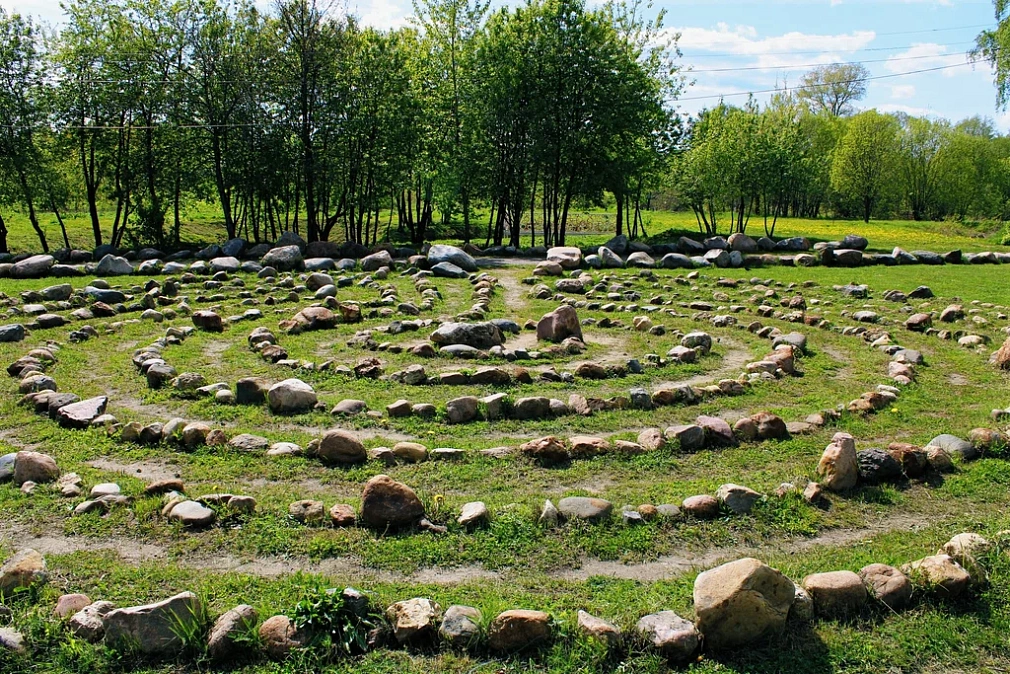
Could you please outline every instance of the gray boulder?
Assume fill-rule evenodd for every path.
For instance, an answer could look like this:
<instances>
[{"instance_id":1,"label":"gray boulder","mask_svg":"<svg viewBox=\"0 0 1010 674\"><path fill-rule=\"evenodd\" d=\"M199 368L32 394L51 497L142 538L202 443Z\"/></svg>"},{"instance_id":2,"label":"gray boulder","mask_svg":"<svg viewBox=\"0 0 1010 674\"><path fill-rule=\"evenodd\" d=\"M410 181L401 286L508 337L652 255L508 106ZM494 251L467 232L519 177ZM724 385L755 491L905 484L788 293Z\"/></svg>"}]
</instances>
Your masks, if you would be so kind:
<instances>
[{"instance_id":1,"label":"gray boulder","mask_svg":"<svg viewBox=\"0 0 1010 674\"><path fill-rule=\"evenodd\" d=\"M290 245L272 249L261 258L260 263L265 267L272 267L279 271L291 271L302 270L304 267L304 259L300 248L296 245Z\"/></svg>"},{"instance_id":2,"label":"gray boulder","mask_svg":"<svg viewBox=\"0 0 1010 674\"><path fill-rule=\"evenodd\" d=\"M191 592L184 592L157 603L113 610L104 617L105 642L114 646L125 646L149 655L167 655L179 652L185 647L184 634L198 632L203 620L202 607L196 595Z\"/></svg>"},{"instance_id":3,"label":"gray boulder","mask_svg":"<svg viewBox=\"0 0 1010 674\"><path fill-rule=\"evenodd\" d=\"M454 246L441 244L437 244L430 247L427 256L428 263L432 266L442 262L448 262L468 272L476 272L478 268L475 259L459 248Z\"/></svg>"},{"instance_id":4,"label":"gray boulder","mask_svg":"<svg viewBox=\"0 0 1010 674\"><path fill-rule=\"evenodd\" d=\"M133 268L129 261L124 258L108 254L101 259L98 264L95 272L101 276L114 276L129 275L133 274Z\"/></svg>"}]
</instances>

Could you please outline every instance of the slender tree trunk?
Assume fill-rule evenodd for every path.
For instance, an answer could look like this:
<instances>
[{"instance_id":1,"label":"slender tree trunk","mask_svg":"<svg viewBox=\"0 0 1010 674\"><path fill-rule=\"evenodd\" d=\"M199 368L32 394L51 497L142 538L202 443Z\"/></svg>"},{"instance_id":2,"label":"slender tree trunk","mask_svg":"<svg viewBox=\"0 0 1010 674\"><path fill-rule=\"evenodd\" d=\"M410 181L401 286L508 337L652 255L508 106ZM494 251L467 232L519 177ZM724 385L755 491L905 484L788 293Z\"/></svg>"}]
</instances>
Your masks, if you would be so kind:
<instances>
[{"instance_id":1,"label":"slender tree trunk","mask_svg":"<svg viewBox=\"0 0 1010 674\"><path fill-rule=\"evenodd\" d=\"M624 197L620 192L615 193L616 201L616 220L615 235L620 237L623 233Z\"/></svg>"},{"instance_id":2,"label":"slender tree trunk","mask_svg":"<svg viewBox=\"0 0 1010 674\"><path fill-rule=\"evenodd\" d=\"M102 235L97 206L97 192L98 186L94 175L95 153L93 140L90 144L90 148L86 148L85 132L82 128L80 132L80 156L87 200L96 248L102 244Z\"/></svg>"},{"instance_id":3,"label":"slender tree trunk","mask_svg":"<svg viewBox=\"0 0 1010 674\"><path fill-rule=\"evenodd\" d=\"M7 236L8 238L8 229L1 213L0 215L0 253L9 253Z\"/></svg>"},{"instance_id":4,"label":"slender tree trunk","mask_svg":"<svg viewBox=\"0 0 1010 674\"><path fill-rule=\"evenodd\" d=\"M65 246L68 250L71 248L65 223L51 193L49 195L50 206L57 220L60 227Z\"/></svg>"},{"instance_id":5,"label":"slender tree trunk","mask_svg":"<svg viewBox=\"0 0 1010 674\"><path fill-rule=\"evenodd\" d=\"M38 237L44 253L49 253L49 246L44 232L40 227L34 205L31 188L28 183L24 170L19 167L18 172L19 181L21 185L25 201L28 208L30 222Z\"/></svg>"}]
</instances>

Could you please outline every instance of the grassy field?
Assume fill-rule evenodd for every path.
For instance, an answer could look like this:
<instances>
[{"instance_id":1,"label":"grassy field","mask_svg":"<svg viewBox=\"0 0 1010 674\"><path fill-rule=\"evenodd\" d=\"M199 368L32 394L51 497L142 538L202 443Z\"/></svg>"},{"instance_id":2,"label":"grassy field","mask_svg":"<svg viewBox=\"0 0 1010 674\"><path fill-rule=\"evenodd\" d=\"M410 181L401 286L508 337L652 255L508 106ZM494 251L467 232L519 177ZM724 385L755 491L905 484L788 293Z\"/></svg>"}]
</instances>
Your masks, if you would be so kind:
<instances>
[{"instance_id":1,"label":"grassy field","mask_svg":"<svg viewBox=\"0 0 1010 674\"><path fill-rule=\"evenodd\" d=\"M985 226L948 222L920 222L905 220L874 220L867 224L857 220L781 218L774 230L775 239L802 235L814 241L840 240L847 233L856 233L869 238L871 251L888 253L896 246L909 250L945 251L955 249L971 252L1002 249L1003 228L990 224ZM216 205L203 202L188 203L183 211L181 237L184 246L195 248L223 241L225 234L220 212ZM689 212L648 211L643 214L646 234L644 240L657 243L674 241L680 236L701 237L695 217ZM568 244L582 246L601 245L613 236L615 216L613 211L585 211L571 213ZM5 216L10 231L9 246L13 252L39 251L39 241L26 216L16 213ZM63 214L72 246L90 250L94 247L90 221L85 212ZM50 214L40 214L40 222L52 249L63 247L62 235L55 217ZM755 238L765 235L762 219L754 217L746 232ZM114 213L101 213L106 239L109 234ZM474 242L478 245L484 244L484 227L478 224L475 228ZM540 241L540 231L534 240L527 229L522 238L522 245L527 246ZM486 223L486 214L478 212L473 216L476 223ZM394 226L390 234L394 241L405 242ZM380 240L385 240L386 225L380 228ZM441 239L452 243L451 234L446 233ZM387 223L388 213L384 213L380 222Z\"/></svg>"},{"instance_id":2,"label":"grassy field","mask_svg":"<svg viewBox=\"0 0 1010 674\"><path fill-rule=\"evenodd\" d=\"M0 560L22 546L44 550L53 576L49 585L6 600L30 650L23 658L0 650L0 672L151 672L218 671L199 644L170 662L152 662L73 639L51 614L58 595L75 591L125 607L192 589L216 616L239 602L253 604L265 619L326 588L350 585L372 592L377 606L416 596L480 607L486 621L508 608L543 609L556 617L560 637L538 651L508 658L483 650L467 654L440 648L388 650L323 664L312 651L278 664L255 655L226 669L248 673L325 671L386 672L660 672L669 669L662 658L640 646L612 653L576 634L576 612L581 608L630 630L641 615L663 609L692 617L691 589L697 572L742 556L757 556L797 581L810 572L859 568L873 561L897 565L933 553L954 534L974 530L998 543L989 560L991 583L955 603L918 593L912 609L895 614L874 603L853 620L791 625L783 637L756 647L702 657L686 669L695 672L998 672L1010 667L1005 638L1010 628L1009 516L1005 507L1010 471L1007 455L997 452L957 467L955 473L832 495L830 509L813 508L795 494L779 499L772 494L781 482L814 479L818 458L835 431L850 432L861 449L898 441L924 445L935 435L991 426L990 410L1008 406L1007 376L986 363L1010 322L1010 267L705 270L694 280L659 269L651 279L631 270L591 273L595 279L663 304L651 317L668 331L657 336L629 329L639 310L613 313L582 305L580 319L619 319L624 327L584 326L587 353L525 362L534 383L508 386L412 386L268 364L246 346L246 336L257 326L271 327L293 359L349 365L377 356L388 374L420 361L429 373L476 369L484 363L361 350L347 343L358 329L386 326L395 315L322 332L282 335L276 325L312 302L311 293L275 286L244 273L221 288L204 288L202 279L181 288L190 305L232 316L254 304L265 316L231 325L221 334L199 332L164 353L178 372L200 372L210 383L257 375L275 382L295 375L310 383L327 406L357 398L376 411L399 399L436 404L437 418L336 418L323 411L281 417L262 406L231 406L150 389L130 361L131 353L189 319L111 325L115 318L90 321L102 334L80 345L66 342L70 327L35 331L21 344L0 344L0 362L8 363L51 339L63 344L50 371L63 390L110 397L109 411L123 421L203 420L233 436L245 432L304 445L330 427L348 428L371 449L404 440L467 450L462 460L333 468L305 456L273 457L219 447L191 451L121 442L99 430L68 431L18 405L17 380L5 378L0 395L0 454L30 448L53 455L63 470L77 472L88 486L114 480L134 502L103 515L69 516L77 502L43 485L29 496L10 483L0 485ZM690 422L701 413L732 421L764 409L791 421L846 403L887 380L888 357L859 336L840 333L860 309L873 310L897 343L923 351L927 363L895 405L868 417L844 414L837 424L788 439L692 453L663 449L636 455L609 454L548 468L516 454L494 459L478 452L546 435L596 435L633 441L643 429ZM800 360L801 376L754 384L742 395L647 411L629 409L540 421L483 421L450 426L443 416L447 400L502 390L514 398L539 395L566 400L571 393L603 398L671 383L707 383L739 375L744 365L770 352L770 342L742 328L752 321L807 334L810 352ZM545 499L591 494L621 505L675 503L730 481L769 495L748 515L695 520L541 526L536 520ZM445 535L307 526L288 517L287 504L303 498L359 506L363 482L382 472L416 489ZM187 531L160 516L161 499L141 494L146 481L177 474L189 495L224 492L255 496L256 514L230 518L202 531ZM584 360L614 365L666 352L679 341L675 334L701 329L716 338L712 353L693 365L665 365L622 377L549 384L535 375L548 367L569 371ZM873 248L983 248L987 241L911 223L818 223L817 237L836 238L851 230L869 236ZM533 299L522 282L532 268L516 265L490 270L500 280L490 315L525 322L557 307L556 301ZM939 310L956 301L972 314L951 329L984 336L992 346L974 349L904 329L902 322L912 311ZM808 310L840 329L806 327L753 314L766 290L753 288L752 277L774 291L773 304L802 293ZM473 303L466 280L433 279L443 298L423 318L458 315ZM487 526L468 532L454 521L462 503L484 500L493 516ZM686 304L696 301L740 308L735 327L717 327ZM890 302L881 298L887 289L910 290L925 283L938 295L930 301ZM395 287L400 302L420 301L410 279L394 273L380 287ZM338 299L373 302L381 288L355 284L339 290ZM53 282L3 280L0 289L10 299ZM851 281L870 285L870 299L851 300L832 288ZM426 341L428 330L379 337L404 348ZM140 295L143 279L118 279L113 284ZM537 348L528 330L507 343ZM802 223L785 221L776 234L792 235ZM683 227L678 215L649 229ZM723 277L744 281L735 289L715 282Z\"/></svg>"}]
</instances>

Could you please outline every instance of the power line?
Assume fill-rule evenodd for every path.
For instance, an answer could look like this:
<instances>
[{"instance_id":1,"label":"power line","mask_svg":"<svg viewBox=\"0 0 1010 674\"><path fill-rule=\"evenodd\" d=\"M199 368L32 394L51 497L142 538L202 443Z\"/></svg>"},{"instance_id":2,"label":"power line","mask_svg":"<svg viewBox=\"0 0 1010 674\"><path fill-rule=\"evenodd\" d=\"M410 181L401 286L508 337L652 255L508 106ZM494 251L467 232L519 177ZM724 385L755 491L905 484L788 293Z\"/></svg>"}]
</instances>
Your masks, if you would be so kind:
<instances>
[{"instance_id":1,"label":"power line","mask_svg":"<svg viewBox=\"0 0 1010 674\"><path fill-rule=\"evenodd\" d=\"M785 55L806 55L829 54L847 51L852 52L870 52L891 51L909 49L916 46L916 44L895 46L866 48L833 49L802 51L762 52L758 53L734 52L713 53L682 55L686 58L734 57ZM975 44L974 40L937 45L943 47L955 47Z\"/></svg>"},{"instance_id":2,"label":"power line","mask_svg":"<svg viewBox=\"0 0 1010 674\"><path fill-rule=\"evenodd\" d=\"M960 30L986 28L991 26L991 24L978 24L952 27L948 27L903 31L877 33L878 36L905 35L910 34L916 34L936 32L943 32Z\"/></svg>"},{"instance_id":3,"label":"power line","mask_svg":"<svg viewBox=\"0 0 1010 674\"><path fill-rule=\"evenodd\" d=\"M772 89L758 90L743 92L734 92L722 94L690 97L675 99L679 102L716 99L739 96L748 96L756 94L773 93L813 89L823 85L807 85L809 86L783 87ZM849 84L867 81L894 78L917 74L939 71L974 64L967 62L961 63L878 76L839 81L833 84Z\"/></svg>"},{"instance_id":4,"label":"power line","mask_svg":"<svg viewBox=\"0 0 1010 674\"><path fill-rule=\"evenodd\" d=\"M692 74L701 73L735 72L742 71L767 70L795 69L858 64L866 64L940 58L960 55L952 52L952 54L935 54L904 57L895 57L883 59L863 60L836 62L770 66L754 66L731 68L722 68L695 70L686 71Z\"/></svg>"}]
</instances>

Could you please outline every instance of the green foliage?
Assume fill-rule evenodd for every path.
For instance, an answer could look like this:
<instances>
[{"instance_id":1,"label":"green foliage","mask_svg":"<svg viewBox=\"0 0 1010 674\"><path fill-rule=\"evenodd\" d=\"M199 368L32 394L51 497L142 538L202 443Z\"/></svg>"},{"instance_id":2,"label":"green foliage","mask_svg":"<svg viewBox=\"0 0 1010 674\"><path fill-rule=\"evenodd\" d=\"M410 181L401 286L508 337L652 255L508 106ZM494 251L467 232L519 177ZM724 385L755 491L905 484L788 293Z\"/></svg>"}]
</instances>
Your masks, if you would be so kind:
<instances>
[{"instance_id":1,"label":"green foliage","mask_svg":"<svg viewBox=\"0 0 1010 674\"><path fill-rule=\"evenodd\" d=\"M318 588L307 593L295 606L292 615L292 619L296 627L310 636L310 648L332 658L344 655L360 654L368 650L368 632L375 628L381 618L371 613L360 615L348 606L340 592L332 589L325 590Z\"/></svg>"}]
</instances>

